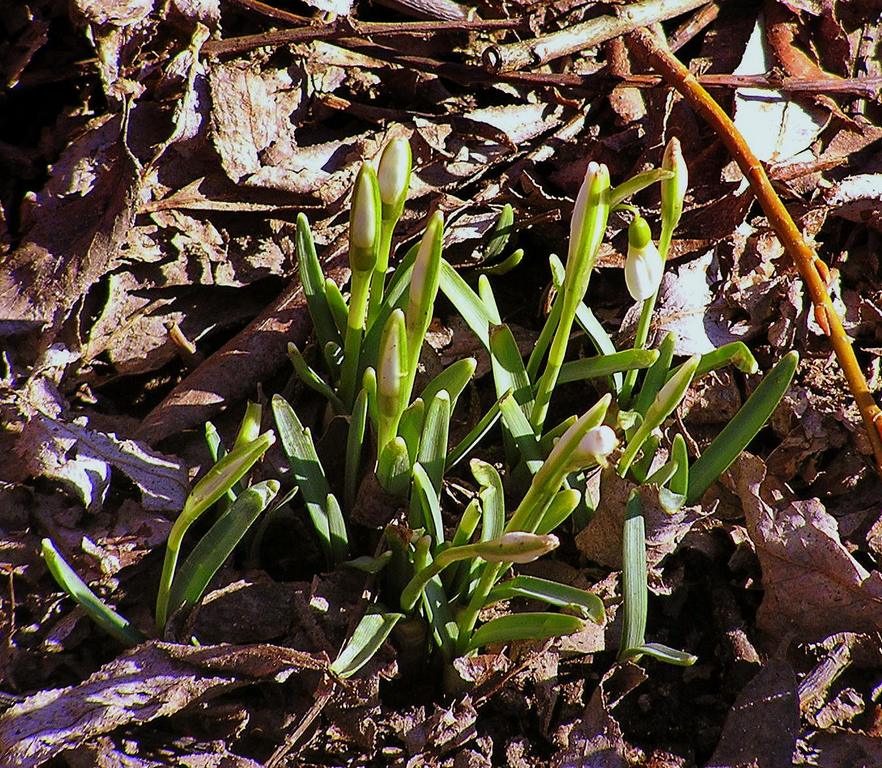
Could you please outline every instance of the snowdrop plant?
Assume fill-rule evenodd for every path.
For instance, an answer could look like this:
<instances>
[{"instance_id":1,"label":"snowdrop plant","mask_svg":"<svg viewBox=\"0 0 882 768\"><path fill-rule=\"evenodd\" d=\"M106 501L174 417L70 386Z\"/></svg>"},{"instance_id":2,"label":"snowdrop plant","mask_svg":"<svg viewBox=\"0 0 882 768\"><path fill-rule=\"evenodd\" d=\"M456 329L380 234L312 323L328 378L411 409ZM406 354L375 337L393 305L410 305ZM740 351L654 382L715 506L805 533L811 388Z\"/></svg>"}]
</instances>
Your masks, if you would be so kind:
<instances>
[{"instance_id":1,"label":"snowdrop plant","mask_svg":"<svg viewBox=\"0 0 882 768\"><path fill-rule=\"evenodd\" d=\"M261 514L268 508L278 494L280 483L274 479L247 485L243 482L252 468L274 442L276 437L272 431L260 432L262 409L258 404L250 403L239 429L233 448L226 453L211 422L206 425L206 437L213 464L193 487L169 534L162 573L157 592L155 620L161 635L169 617L179 609L193 606L201 599L211 580ZM42 541L42 555L50 572L57 582L101 628L125 644L134 645L146 638L131 623L98 597L75 572L51 540L47 538ZM197 542L179 569L178 560L185 534L202 515L212 509L218 513L215 522ZM289 500L289 496L280 501L278 506Z\"/></svg>"},{"instance_id":2,"label":"snowdrop plant","mask_svg":"<svg viewBox=\"0 0 882 768\"><path fill-rule=\"evenodd\" d=\"M514 400L509 391L456 447L448 445L451 414L477 364L471 357L454 363L418 389L418 365L440 284L459 279L442 258L443 215L431 215L421 239L387 276L392 235L404 203L412 163L407 143L393 142L383 151L376 174L365 164L355 183L350 220L350 295L348 300L323 276L305 217L298 217L298 249L301 277L327 371L322 376L295 347L290 350L296 373L304 384L325 396L332 413L349 421L342 499L322 466L309 428L303 425L292 406L277 395L272 404L283 449L329 564L346 562L353 554L344 511L352 508L363 471L373 474L382 489L405 504L406 517L394 520L385 530L386 551L379 556L357 556L348 564L382 575L380 599L365 615L331 669L342 678L357 672L401 620L410 628L424 626L425 653L434 644L448 660L491 643L527 638L543 639L574 631L587 619L600 620L604 611L599 599L587 592L540 579L506 578L512 564L532 561L558 546L553 532L577 506L577 493L564 487L566 474L598 464L617 443L613 431L602 424L610 400L602 400L581 419L568 422L551 435L534 477L515 513L507 520L501 477L493 466L475 459L470 468L481 490L452 530L444 525L441 506L444 473L464 457ZM479 614L486 605L514 596L527 596L570 611L506 616L481 624ZM507 239L512 211L508 207L491 239L492 258L498 256ZM583 259L595 257L598 223L580 225ZM593 198L602 199L604 169L598 168L599 187L586 186ZM509 332L492 345L510 354L513 341ZM362 467L363 444L372 437L371 463ZM467 286L460 297L474 299Z\"/></svg>"},{"instance_id":3,"label":"snowdrop plant","mask_svg":"<svg viewBox=\"0 0 882 768\"><path fill-rule=\"evenodd\" d=\"M647 485L657 488L663 502L672 512L687 503L695 503L766 423L791 382L798 359L795 352L784 356L718 438L691 465L684 438L677 434L663 463L656 461L661 443L661 428L678 407L694 379L731 363L747 373L756 373L758 365L747 347L740 341L673 366L676 339L670 333L656 349L646 349L650 325L667 253L682 212L689 175L676 138L665 149L661 168L642 173L612 188L605 167L590 163L574 206L566 265L552 255L550 262L556 297L529 359L524 363L508 328L501 323L489 281L479 278L477 294L445 264L440 286L490 352L510 465L536 476L547 457L549 444L568 422L546 431L547 408L558 385L589 379L605 382L616 405L608 425L614 440L621 440L621 449L602 461L636 486L624 518L624 630L620 652L623 658L650 655L671 663L694 663L693 656L645 641L647 590L644 524L637 487ZM585 301L591 271L604 235L609 211L619 209L632 212L624 274L628 292L642 306L633 348L619 352ZM624 199L654 183L661 183L661 235L656 246L647 221ZM574 491L577 505L571 516L578 526L585 525L593 512L585 500L585 474L574 471L561 478L565 488ZM572 326L577 324L596 348L596 357L566 361Z\"/></svg>"},{"instance_id":4,"label":"snowdrop plant","mask_svg":"<svg viewBox=\"0 0 882 768\"><path fill-rule=\"evenodd\" d=\"M477 361L468 358L452 364L417 392L419 362L438 290L444 222L440 211L432 215L419 242L407 251L391 275L387 275L393 234L405 202L411 171L411 153L406 140L394 140L382 151L377 172L365 162L354 184L349 234L350 290L348 301L323 274L306 217L297 219L297 242L300 274L327 372L323 375L313 368L295 346L288 347L295 371L304 384L326 397L332 413L349 422L342 489L330 482L323 468L310 431L282 396L273 397L273 409L283 448L329 565L344 562L351 555L345 512L352 509L364 472L373 473L384 491L409 503L415 528L421 519L418 499L429 493L437 507L447 455L450 418L457 401L473 375ZM364 467L365 443L374 438L369 465Z\"/></svg>"},{"instance_id":5,"label":"snowdrop plant","mask_svg":"<svg viewBox=\"0 0 882 768\"><path fill-rule=\"evenodd\" d=\"M433 494L421 494L422 527L390 526L385 535L390 548L386 595L397 596L397 610L376 607L367 613L330 669L343 678L352 675L368 660L400 621L409 627L426 627L415 635L424 655L430 643L436 645L448 661L490 644L503 644L525 639L539 640L580 631L586 620L602 621L605 611L599 598L590 592L542 578L515 575L508 577L512 564L532 562L556 548L560 541L552 532L566 520L578 504L579 493L565 487L566 475L597 465L618 444L613 432L603 424L610 400L607 396L567 428L556 442L511 516L507 515L501 476L493 466L474 458L470 469L481 490L464 511L452 535L448 540ZM480 611L498 601L519 597L532 599L567 612L530 612L505 615L480 623ZM421 483L415 471L414 484Z\"/></svg>"}]
</instances>

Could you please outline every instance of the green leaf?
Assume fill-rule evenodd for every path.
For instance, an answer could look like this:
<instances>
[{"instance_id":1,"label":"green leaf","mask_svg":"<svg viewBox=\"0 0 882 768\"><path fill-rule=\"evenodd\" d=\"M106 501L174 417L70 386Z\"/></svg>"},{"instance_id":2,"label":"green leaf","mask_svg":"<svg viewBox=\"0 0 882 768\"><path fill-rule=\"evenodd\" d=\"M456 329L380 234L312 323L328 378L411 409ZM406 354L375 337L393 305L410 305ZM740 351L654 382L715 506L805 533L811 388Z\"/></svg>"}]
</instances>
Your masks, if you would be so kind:
<instances>
[{"instance_id":1,"label":"green leaf","mask_svg":"<svg viewBox=\"0 0 882 768\"><path fill-rule=\"evenodd\" d=\"M582 495L577 489L565 488L557 492L544 512L535 533L540 534L550 533L560 526L577 508L582 501Z\"/></svg>"},{"instance_id":2,"label":"green leaf","mask_svg":"<svg viewBox=\"0 0 882 768\"><path fill-rule=\"evenodd\" d=\"M182 607L189 607L198 603L209 583L250 527L278 493L279 483L273 479L252 486L242 492L228 510L223 513L193 549L180 568L172 583L169 602L170 614Z\"/></svg>"},{"instance_id":3,"label":"green leaf","mask_svg":"<svg viewBox=\"0 0 882 768\"><path fill-rule=\"evenodd\" d=\"M421 438L417 460L425 470L432 483L436 496L440 497L447 453L450 418L450 395L444 390L440 390L428 405Z\"/></svg>"},{"instance_id":4,"label":"green leaf","mask_svg":"<svg viewBox=\"0 0 882 768\"><path fill-rule=\"evenodd\" d=\"M457 310L470 329L474 332L485 348L489 351L489 329L492 321L482 300L446 261L442 259L440 275L440 288Z\"/></svg>"},{"instance_id":5,"label":"green leaf","mask_svg":"<svg viewBox=\"0 0 882 768\"><path fill-rule=\"evenodd\" d=\"M309 430L303 426L293 409L279 394L272 398L272 407L283 448L294 476L295 482L300 489L309 515L329 563L338 562L337 555L342 554L332 539L327 506L330 489L325 472L320 462Z\"/></svg>"},{"instance_id":6,"label":"green leaf","mask_svg":"<svg viewBox=\"0 0 882 768\"><path fill-rule=\"evenodd\" d=\"M412 467L406 442L400 437L396 437L383 448L377 461L377 479L382 488L392 495L401 498L407 498L410 491Z\"/></svg>"},{"instance_id":7,"label":"green leaf","mask_svg":"<svg viewBox=\"0 0 882 768\"><path fill-rule=\"evenodd\" d=\"M422 610L431 628L434 641L449 660L452 656L458 634L458 628L453 620L448 599L437 571L433 573L425 573L428 579L421 590L421 600ZM413 565L416 572L425 571L433 567L430 550L431 540L429 536L423 536L417 543L413 556Z\"/></svg>"},{"instance_id":8,"label":"green leaf","mask_svg":"<svg viewBox=\"0 0 882 768\"><path fill-rule=\"evenodd\" d=\"M523 249L518 248L502 261L490 266L486 266L482 265L477 268L483 274L495 276L501 276L506 274L512 270L520 264L525 254Z\"/></svg>"},{"instance_id":9,"label":"green leaf","mask_svg":"<svg viewBox=\"0 0 882 768\"><path fill-rule=\"evenodd\" d=\"M694 356L681 366L680 371L663 386L653 402L647 410L643 421L629 441L627 446L620 459L617 470L620 476L624 477L642 446L653 430L660 426L682 400L691 382L698 363L698 356Z\"/></svg>"},{"instance_id":10,"label":"green leaf","mask_svg":"<svg viewBox=\"0 0 882 768\"><path fill-rule=\"evenodd\" d=\"M562 296L557 287L558 292L555 296L550 310L539 336L529 357L526 367L528 378L534 382L539 374L539 370L554 336L556 329L559 324L563 306ZM563 275L563 267L561 263L561 280Z\"/></svg>"},{"instance_id":11,"label":"green leaf","mask_svg":"<svg viewBox=\"0 0 882 768\"><path fill-rule=\"evenodd\" d=\"M411 499L411 528L424 528L427 532L436 546L444 542L444 530L441 516L439 500L429 475L420 463L416 463L413 468L413 491Z\"/></svg>"},{"instance_id":12,"label":"green leaf","mask_svg":"<svg viewBox=\"0 0 882 768\"><path fill-rule=\"evenodd\" d=\"M334 494L329 493L326 498L324 511L328 520L330 540L335 563L343 562L349 555L349 546L347 529L340 505Z\"/></svg>"},{"instance_id":13,"label":"green leaf","mask_svg":"<svg viewBox=\"0 0 882 768\"><path fill-rule=\"evenodd\" d=\"M688 491L689 471L689 459L685 440L681 434L677 433L673 439L671 453L672 459L676 464L676 470L669 483L668 487L674 493L685 497Z\"/></svg>"},{"instance_id":14,"label":"green leaf","mask_svg":"<svg viewBox=\"0 0 882 768\"><path fill-rule=\"evenodd\" d=\"M448 452L445 469L449 470L454 466L478 444L494 425L500 416L499 399L488 410L488 411L460 442Z\"/></svg>"},{"instance_id":15,"label":"green leaf","mask_svg":"<svg viewBox=\"0 0 882 768\"><path fill-rule=\"evenodd\" d=\"M537 612L503 616L492 620L482 625L472 634L467 647L467 652L473 651L489 644L508 643L519 640L540 640L572 634L582 630L585 624L583 620L574 616L556 613Z\"/></svg>"},{"instance_id":16,"label":"green leaf","mask_svg":"<svg viewBox=\"0 0 882 768\"><path fill-rule=\"evenodd\" d=\"M485 306L487 313L493 324L498 325L502 323L501 318L493 291L489 279L484 275L480 275L478 281L478 293Z\"/></svg>"},{"instance_id":17,"label":"green leaf","mask_svg":"<svg viewBox=\"0 0 882 768\"><path fill-rule=\"evenodd\" d=\"M325 292L331 314L340 335L339 340L330 340L327 344L333 344L342 349L343 345L343 335L346 331L349 308L348 304L336 282L330 278L325 278Z\"/></svg>"},{"instance_id":18,"label":"green leaf","mask_svg":"<svg viewBox=\"0 0 882 768\"><path fill-rule=\"evenodd\" d=\"M659 353L655 350L630 350L592 357L564 363L557 383L561 384L606 376L630 370L649 368L658 358Z\"/></svg>"},{"instance_id":19,"label":"green leaf","mask_svg":"<svg viewBox=\"0 0 882 768\"><path fill-rule=\"evenodd\" d=\"M800 358L795 350L783 356L763 380L734 417L719 434L709 447L693 464L690 470L687 503L692 504L697 502L714 481L725 471L759 431L772 415L791 384Z\"/></svg>"},{"instance_id":20,"label":"green leaf","mask_svg":"<svg viewBox=\"0 0 882 768\"><path fill-rule=\"evenodd\" d=\"M355 401L347 435L345 468L344 473L344 499L347 509L351 510L355 502L361 464L362 452L366 433L369 398L368 390L362 387Z\"/></svg>"},{"instance_id":21,"label":"green leaf","mask_svg":"<svg viewBox=\"0 0 882 768\"><path fill-rule=\"evenodd\" d=\"M41 545L41 554L52 576L59 585L84 611L99 627L126 646L135 646L146 638L124 618L100 599L73 570L48 538L43 538Z\"/></svg>"},{"instance_id":22,"label":"green leaf","mask_svg":"<svg viewBox=\"0 0 882 768\"><path fill-rule=\"evenodd\" d=\"M306 216L302 213L297 215L295 243L298 256L298 265L300 278L307 304L308 310L314 326L319 344L322 348L329 342L342 344L340 327L334 322L334 318L327 294L325 278L317 256L309 224Z\"/></svg>"},{"instance_id":23,"label":"green leaf","mask_svg":"<svg viewBox=\"0 0 882 768\"><path fill-rule=\"evenodd\" d=\"M531 424L511 392L507 392L498 402L503 422L531 474L534 475L541 467L545 459L545 455L542 451Z\"/></svg>"},{"instance_id":24,"label":"green leaf","mask_svg":"<svg viewBox=\"0 0 882 768\"><path fill-rule=\"evenodd\" d=\"M481 487L479 494L482 512L481 541L487 541L498 538L503 532L505 521L504 491L500 475L492 465L477 459L473 459L470 465L473 476Z\"/></svg>"},{"instance_id":25,"label":"green leaf","mask_svg":"<svg viewBox=\"0 0 882 768\"><path fill-rule=\"evenodd\" d=\"M477 367L477 361L471 357L457 360L432 379L426 386L420 396L425 402L431 403L441 390L446 390L450 398L452 412L460 395L471 380Z\"/></svg>"},{"instance_id":26,"label":"green leaf","mask_svg":"<svg viewBox=\"0 0 882 768\"><path fill-rule=\"evenodd\" d=\"M354 632L330 667L330 671L340 678L345 679L352 676L378 652L395 626L404 616L400 613L393 613L376 611L364 614Z\"/></svg>"},{"instance_id":27,"label":"green leaf","mask_svg":"<svg viewBox=\"0 0 882 768\"><path fill-rule=\"evenodd\" d=\"M260 430L262 414L262 406L258 403L249 401L246 406L246 412L242 420L234 442L233 450L252 443L257 440L260 434Z\"/></svg>"},{"instance_id":28,"label":"green leaf","mask_svg":"<svg viewBox=\"0 0 882 768\"><path fill-rule=\"evenodd\" d=\"M699 658L692 654L668 647L664 645L655 643L646 643L632 648L620 655L620 659L634 658L638 658L643 655L649 656L659 661L676 666L692 666Z\"/></svg>"},{"instance_id":29,"label":"green leaf","mask_svg":"<svg viewBox=\"0 0 882 768\"><path fill-rule=\"evenodd\" d=\"M486 262L495 260L501 255L505 248L513 231L514 213L512 206L506 203L502 209L491 233L487 244L483 250L481 262Z\"/></svg>"},{"instance_id":30,"label":"green leaf","mask_svg":"<svg viewBox=\"0 0 882 768\"><path fill-rule=\"evenodd\" d=\"M533 398L531 384L515 339L510 329L505 325L494 325L490 330L489 335L491 360L497 396L504 394L508 389L512 391L515 399L527 417L532 410Z\"/></svg>"},{"instance_id":31,"label":"green leaf","mask_svg":"<svg viewBox=\"0 0 882 768\"><path fill-rule=\"evenodd\" d=\"M173 525L168 537L164 562L157 594L156 615L157 625L161 628L165 626L168 614L168 601L183 537L191 525L245 476L252 467L275 441L275 435L269 430L251 443L239 446L221 459L199 480L189 495L182 511Z\"/></svg>"},{"instance_id":32,"label":"green leaf","mask_svg":"<svg viewBox=\"0 0 882 768\"><path fill-rule=\"evenodd\" d=\"M662 341L659 347L657 360L647 372L641 389L634 405L634 409L642 415L646 413L666 381L672 360L677 336L673 332L668 332Z\"/></svg>"},{"instance_id":33,"label":"green leaf","mask_svg":"<svg viewBox=\"0 0 882 768\"><path fill-rule=\"evenodd\" d=\"M619 658L621 658L632 649L645 643L645 632L648 604L647 570L644 520L642 514L642 506L638 492L634 489L627 500L623 536L623 560L622 585L624 614Z\"/></svg>"},{"instance_id":34,"label":"green leaf","mask_svg":"<svg viewBox=\"0 0 882 768\"><path fill-rule=\"evenodd\" d=\"M640 484L646 483L648 473L652 465L660 443L660 437L656 434L650 434L643 443L642 448L642 454L639 460L635 461L631 467L631 473L635 480Z\"/></svg>"},{"instance_id":35,"label":"green leaf","mask_svg":"<svg viewBox=\"0 0 882 768\"><path fill-rule=\"evenodd\" d=\"M611 338L585 302L581 302L577 307L575 316L576 322L586 334L599 355L610 355L618 353ZM563 264L556 256L552 255L549 259L552 275L552 280L556 289L560 292L565 276L565 268ZM617 393L621 390L623 379L621 373L614 373L611 377L612 390Z\"/></svg>"},{"instance_id":36,"label":"green leaf","mask_svg":"<svg viewBox=\"0 0 882 768\"><path fill-rule=\"evenodd\" d=\"M425 404L422 398L417 398L412 404L403 411L398 426L398 435L407 443L408 453L412 463L416 461L423 432L425 417Z\"/></svg>"},{"instance_id":37,"label":"green leaf","mask_svg":"<svg viewBox=\"0 0 882 768\"><path fill-rule=\"evenodd\" d=\"M306 386L321 395L330 403L336 414L345 413L345 407L334 391L305 360L297 346L293 342L289 342L287 349L288 355L298 377Z\"/></svg>"},{"instance_id":38,"label":"green leaf","mask_svg":"<svg viewBox=\"0 0 882 768\"><path fill-rule=\"evenodd\" d=\"M605 618L604 604L598 596L588 591L542 578L520 575L499 584L492 589L488 597L486 605L502 600L507 600L519 597L538 600L560 608L572 607L580 611L582 618L588 619L598 624L602 623Z\"/></svg>"},{"instance_id":39,"label":"green leaf","mask_svg":"<svg viewBox=\"0 0 882 768\"><path fill-rule=\"evenodd\" d=\"M389 563L393 554L391 550L387 550L377 557L361 556L347 561L342 564L346 567L373 575L380 573Z\"/></svg>"},{"instance_id":40,"label":"green leaf","mask_svg":"<svg viewBox=\"0 0 882 768\"><path fill-rule=\"evenodd\" d=\"M726 344L711 352L702 355L696 374L696 378L700 377L711 371L716 370L730 364L734 365L739 370L748 374L755 374L758 370L758 363L749 348L743 342L737 341Z\"/></svg>"},{"instance_id":41,"label":"green leaf","mask_svg":"<svg viewBox=\"0 0 882 768\"><path fill-rule=\"evenodd\" d=\"M660 168L648 170L637 174L629 179L613 188L610 193L610 203L612 207L618 205L628 198L648 187L656 183L673 176L672 172Z\"/></svg>"}]
</instances>

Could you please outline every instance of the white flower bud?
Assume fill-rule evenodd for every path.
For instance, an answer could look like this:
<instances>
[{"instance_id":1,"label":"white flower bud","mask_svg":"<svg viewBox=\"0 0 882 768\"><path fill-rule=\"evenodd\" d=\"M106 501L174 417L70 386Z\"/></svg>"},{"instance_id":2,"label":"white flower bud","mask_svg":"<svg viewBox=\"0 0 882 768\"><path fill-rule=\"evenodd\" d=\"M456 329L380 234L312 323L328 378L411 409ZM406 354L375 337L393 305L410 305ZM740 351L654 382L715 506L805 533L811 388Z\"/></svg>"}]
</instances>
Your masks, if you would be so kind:
<instances>
[{"instance_id":1,"label":"white flower bud","mask_svg":"<svg viewBox=\"0 0 882 768\"><path fill-rule=\"evenodd\" d=\"M413 266L406 313L408 330L412 331L421 327L426 321L435 299L437 292L440 273L440 261L441 255L440 244L443 231L443 214L437 210L430 219L422 238Z\"/></svg>"},{"instance_id":2,"label":"white flower bud","mask_svg":"<svg viewBox=\"0 0 882 768\"><path fill-rule=\"evenodd\" d=\"M610 454L618 445L619 441L614 431L610 426L602 425L588 431L579 444L578 452L598 458L602 458Z\"/></svg>"},{"instance_id":3,"label":"white flower bud","mask_svg":"<svg viewBox=\"0 0 882 768\"><path fill-rule=\"evenodd\" d=\"M490 541L473 544L475 554L488 562L527 563L535 560L559 546L559 539L553 534L540 535L522 531L512 531Z\"/></svg>"},{"instance_id":4,"label":"white flower bud","mask_svg":"<svg viewBox=\"0 0 882 768\"><path fill-rule=\"evenodd\" d=\"M389 418L396 416L400 410L400 403L402 380L406 373L404 369L405 354L404 315L400 309L396 309L389 317L382 333L380 345L377 378L378 407L382 416Z\"/></svg>"},{"instance_id":5,"label":"white flower bud","mask_svg":"<svg viewBox=\"0 0 882 768\"><path fill-rule=\"evenodd\" d=\"M576 199L571 220L568 254L568 265L576 259L584 243L583 230L586 224L586 217L593 213L598 206L609 203L603 197L605 192L609 187L609 172L606 165L591 161L588 165L583 181ZM605 227L605 217L603 221Z\"/></svg>"},{"instance_id":6,"label":"white flower bud","mask_svg":"<svg viewBox=\"0 0 882 768\"><path fill-rule=\"evenodd\" d=\"M664 263L658 249L652 241L648 225L643 217L637 216L629 227L628 235L629 243L625 266L625 280L629 292L635 301L643 301L652 297L656 292L660 284L664 268Z\"/></svg>"},{"instance_id":7,"label":"white flower bud","mask_svg":"<svg viewBox=\"0 0 882 768\"><path fill-rule=\"evenodd\" d=\"M361 168L356 180L351 204L349 234L350 260L352 269L358 271L368 271L373 269L377 256L377 246L379 237L380 207L378 186L375 173L372 167L365 162Z\"/></svg>"},{"instance_id":8,"label":"white flower bud","mask_svg":"<svg viewBox=\"0 0 882 768\"><path fill-rule=\"evenodd\" d=\"M409 143L406 139L400 138L391 141L383 150L378 167L378 180L383 210L383 218L397 218L407 193L411 170L411 151Z\"/></svg>"},{"instance_id":9,"label":"white flower bud","mask_svg":"<svg viewBox=\"0 0 882 768\"><path fill-rule=\"evenodd\" d=\"M671 137L663 153L662 168L673 172L673 176L661 182L662 217L668 222L671 231L675 228L680 218L688 185L688 170L684 159L679 140L675 137Z\"/></svg>"}]
</instances>

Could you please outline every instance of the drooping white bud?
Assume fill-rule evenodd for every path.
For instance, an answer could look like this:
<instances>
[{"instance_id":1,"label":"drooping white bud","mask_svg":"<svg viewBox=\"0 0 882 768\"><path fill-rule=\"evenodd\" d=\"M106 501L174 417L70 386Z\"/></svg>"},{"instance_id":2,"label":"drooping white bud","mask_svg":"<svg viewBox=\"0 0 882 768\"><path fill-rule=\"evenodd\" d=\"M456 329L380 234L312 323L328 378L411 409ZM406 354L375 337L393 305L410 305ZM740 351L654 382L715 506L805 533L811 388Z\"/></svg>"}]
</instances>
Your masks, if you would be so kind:
<instances>
[{"instance_id":1,"label":"drooping white bud","mask_svg":"<svg viewBox=\"0 0 882 768\"><path fill-rule=\"evenodd\" d=\"M491 562L528 563L535 560L559 546L559 539L553 534L540 535L522 531L512 531L492 540L473 544L474 553L486 561Z\"/></svg>"},{"instance_id":2,"label":"drooping white bud","mask_svg":"<svg viewBox=\"0 0 882 768\"><path fill-rule=\"evenodd\" d=\"M625 265L625 280L629 292L635 301L643 301L652 297L656 292L660 284L664 268L664 263L658 249L652 241L649 227L646 221L640 216L636 216L629 227L628 234L629 245Z\"/></svg>"},{"instance_id":3,"label":"drooping white bud","mask_svg":"<svg viewBox=\"0 0 882 768\"><path fill-rule=\"evenodd\" d=\"M613 429L606 425L602 425L589 430L579 443L579 453L588 455L598 458L602 458L610 454L618 445L619 441Z\"/></svg>"}]
</instances>

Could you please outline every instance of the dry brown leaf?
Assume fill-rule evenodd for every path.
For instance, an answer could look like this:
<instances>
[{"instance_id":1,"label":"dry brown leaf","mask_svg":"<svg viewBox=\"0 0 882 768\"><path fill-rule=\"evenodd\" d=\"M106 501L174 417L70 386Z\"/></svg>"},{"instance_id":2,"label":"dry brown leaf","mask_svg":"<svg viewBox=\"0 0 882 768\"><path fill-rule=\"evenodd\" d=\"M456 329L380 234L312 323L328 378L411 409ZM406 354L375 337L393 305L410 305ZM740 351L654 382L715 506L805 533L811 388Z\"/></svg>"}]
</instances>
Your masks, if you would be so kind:
<instances>
[{"instance_id":1,"label":"dry brown leaf","mask_svg":"<svg viewBox=\"0 0 882 768\"><path fill-rule=\"evenodd\" d=\"M832 729L811 734L805 739L808 755L796 761L794 765L815 768L843 768L847 766L857 768L869 768L882 765L882 740L878 736L844 729Z\"/></svg>"},{"instance_id":2,"label":"dry brown leaf","mask_svg":"<svg viewBox=\"0 0 882 768\"><path fill-rule=\"evenodd\" d=\"M67 414L67 405L55 387L65 369L77 357L59 346L50 349L37 370L18 390L1 389L4 426L12 449L0 459L0 476L20 481L26 478L46 478L60 483L93 512L101 507L110 482L111 467L126 475L141 492L144 509L154 511L181 510L189 490L187 468L182 462L154 451L132 440L120 439L116 435L91 428L87 416L74 417Z\"/></svg>"},{"instance_id":3,"label":"dry brown leaf","mask_svg":"<svg viewBox=\"0 0 882 768\"><path fill-rule=\"evenodd\" d=\"M757 624L762 630L782 639L794 633L802 640L819 639L840 631L877 631L882 629L882 574L878 571L867 571L841 543L836 521L816 498L803 501L790 500L773 491L770 483L765 483L766 469L762 461L754 457L747 457L732 468L735 484L745 512L749 534L755 546L763 574L764 597L757 616Z\"/></svg>"},{"instance_id":4,"label":"dry brown leaf","mask_svg":"<svg viewBox=\"0 0 882 768\"><path fill-rule=\"evenodd\" d=\"M476 734L475 723L477 719L477 714L470 697L467 695L447 707L436 706L434 713L421 722L416 723L405 737L408 749L414 755L425 752L429 755L443 753L455 748L474 738Z\"/></svg>"},{"instance_id":5,"label":"dry brown leaf","mask_svg":"<svg viewBox=\"0 0 882 768\"><path fill-rule=\"evenodd\" d=\"M123 150L120 140L120 116L105 115L92 121L82 135L70 144L52 169L52 175L46 186L22 212L25 235L23 243L6 261L0 275L0 317L21 323L48 324L54 332L66 318L68 313L94 283L117 265L130 232L141 185L136 171ZM54 334L46 333L40 342L45 347L51 343Z\"/></svg>"},{"instance_id":6,"label":"dry brown leaf","mask_svg":"<svg viewBox=\"0 0 882 768\"><path fill-rule=\"evenodd\" d=\"M646 673L634 664L626 663L612 667L604 676L594 693L581 719L564 735L565 745L552 759L550 763L554 768L575 768L579 766L590 766L594 768L626 768L629 764L625 757L626 747L620 726L611 712L623 697L644 682L647 678Z\"/></svg>"},{"instance_id":7,"label":"dry brown leaf","mask_svg":"<svg viewBox=\"0 0 882 768\"><path fill-rule=\"evenodd\" d=\"M741 768L748 765L758 768L790 768L799 731L799 701L796 689L796 676L787 662L771 661L747 684L728 713L719 744L706 768Z\"/></svg>"},{"instance_id":8,"label":"dry brown leaf","mask_svg":"<svg viewBox=\"0 0 882 768\"><path fill-rule=\"evenodd\" d=\"M68 748L77 747L102 734L108 733L121 726L144 723L159 717L173 714L206 694L216 694L240 685L232 674L206 675L185 662L171 659L161 645L152 643L133 650L106 665L79 685L38 692L0 715L0 763L21 768L35 768Z\"/></svg>"},{"instance_id":9,"label":"dry brown leaf","mask_svg":"<svg viewBox=\"0 0 882 768\"><path fill-rule=\"evenodd\" d=\"M635 485L627 480L620 478L613 468L604 471L601 481L600 503L588 526L577 535L576 544L580 552L588 559L610 568L618 570L622 568L622 536L625 510L628 498ZM663 590L660 564L665 557L675 551L683 538L695 524L710 513L703 511L701 507L684 507L672 513L664 508L654 487L641 486L637 489L641 500L646 533L647 563L651 587L654 591Z\"/></svg>"},{"instance_id":10,"label":"dry brown leaf","mask_svg":"<svg viewBox=\"0 0 882 768\"><path fill-rule=\"evenodd\" d=\"M675 354L682 355L704 354L739 338L730 330L730 326L720 310L714 306L714 297L710 287L711 281L708 271L713 261L713 253L708 253L685 264L667 270L663 278L653 324L653 330L657 343L670 331L676 335Z\"/></svg>"}]
</instances>

